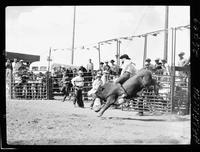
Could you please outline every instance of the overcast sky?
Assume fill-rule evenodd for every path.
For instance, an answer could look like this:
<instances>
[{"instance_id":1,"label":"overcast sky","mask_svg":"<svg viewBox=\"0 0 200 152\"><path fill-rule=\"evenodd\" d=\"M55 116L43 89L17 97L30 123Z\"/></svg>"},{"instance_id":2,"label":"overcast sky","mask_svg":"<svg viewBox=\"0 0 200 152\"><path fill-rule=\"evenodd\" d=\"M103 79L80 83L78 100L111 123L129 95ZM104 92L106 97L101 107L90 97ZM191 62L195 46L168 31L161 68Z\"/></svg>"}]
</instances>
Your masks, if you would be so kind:
<instances>
[{"instance_id":1,"label":"overcast sky","mask_svg":"<svg viewBox=\"0 0 200 152\"><path fill-rule=\"evenodd\" d=\"M53 62L69 64L71 63L71 52L65 48L72 48L72 42L73 12L73 6L31 6L15 7L6 7L6 51L40 55L42 60L46 60L47 58L50 47L54 49L61 49L52 52L52 56ZM109 39L117 38L142 34L162 29L164 29L165 17L165 6L77 6L76 11L75 48L76 46L74 62L75 65L81 65L85 66L87 63L90 57L96 66L94 67L98 67L98 52L94 47L99 41L103 41ZM121 47L121 53L126 53L131 57L132 61L136 63L137 68L141 68L143 60L144 42L144 38L135 38L131 41L127 40L122 40ZM169 6L169 27L181 26L190 24L190 6ZM153 60L158 57L163 58L164 38L163 32L155 36L148 36L148 51L147 56ZM181 51L186 52L186 57L189 57L190 47L190 29L177 31L177 53ZM101 46L101 61L115 59L116 51L116 42L111 42L113 43ZM171 33L169 33L169 50L168 61L170 64L171 54ZM81 46L84 46L90 49L82 49Z\"/></svg>"}]
</instances>

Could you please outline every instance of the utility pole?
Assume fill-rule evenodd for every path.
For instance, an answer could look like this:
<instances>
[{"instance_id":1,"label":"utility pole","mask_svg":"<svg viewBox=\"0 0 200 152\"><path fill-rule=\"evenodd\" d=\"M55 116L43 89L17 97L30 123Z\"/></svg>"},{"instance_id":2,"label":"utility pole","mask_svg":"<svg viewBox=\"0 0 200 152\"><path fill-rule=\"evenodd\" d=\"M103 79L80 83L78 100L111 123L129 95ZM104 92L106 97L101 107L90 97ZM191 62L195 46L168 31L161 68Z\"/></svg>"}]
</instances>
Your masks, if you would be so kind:
<instances>
[{"instance_id":1,"label":"utility pole","mask_svg":"<svg viewBox=\"0 0 200 152\"><path fill-rule=\"evenodd\" d=\"M74 12L73 25L73 30L72 43L72 50L71 54L72 52L71 57L71 63L73 66L74 58L74 47L75 33L75 24L76 10L76 6L74 6Z\"/></svg>"},{"instance_id":2,"label":"utility pole","mask_svg":"<svg viewBox=\"0 0 200 152\"><path fill-rule=\"evenodd\" d=\"M169 6L166 6L165 9L165 27L164 42L164 57L163 57L167 62L168 50L168 25L169 11Z\"/></svg>"}]
</instances>

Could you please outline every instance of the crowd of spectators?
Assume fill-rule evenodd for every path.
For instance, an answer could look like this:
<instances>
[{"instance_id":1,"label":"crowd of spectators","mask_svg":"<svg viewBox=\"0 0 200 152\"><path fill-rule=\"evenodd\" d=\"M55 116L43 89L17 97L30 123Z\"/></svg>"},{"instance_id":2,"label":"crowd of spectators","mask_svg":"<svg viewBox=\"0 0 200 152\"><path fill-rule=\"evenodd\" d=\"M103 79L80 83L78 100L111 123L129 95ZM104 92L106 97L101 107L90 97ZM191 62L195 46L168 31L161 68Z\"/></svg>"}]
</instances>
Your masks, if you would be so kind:
<instances>
[{"instance_id":1,"label":"crowd of spectators","mask_svg":"<svg viewBox=\"0 0 200 152\"><path fill-rule=\"evenodd\" d=\"M86 93L92 88L92 84L96 79L96 77L101 79L102 83L103 84L111 80L119 78L121 74L125 71L131 69L126 69L122 66L124 66L131 63L132 69L133 70L131 73L135 73L136 71L135 66L130 59L126 60L122 60L122 62L121 66L117 65L113 59L109 61L107 60L104 62L100 62L99 68L96 70L94 70L94 65L91 58L86 66L87 67L82 66L76 67L69 67L67 68L63 66L54 67L52 70L51 74L47 72L46 73L42 73L36 74L31 71L29 71L29 64L21 60L14 59L12 63L9 59L7 59L6 64L6 78L9 78L14 80L14 85L16 86L20 84L21 84L23 89L23 84L27 84L28 81L36 81L41 83L46 81L47 76L51 75L52 78L61 78L54 81L53 84L57 86L58 87L62 88L59 83L63 77L68 76L70 81L75 77L77 77L81 70L83 72L85 93L86 91ZM147 69L151 71L152 71L153 74L160 75L170 75L171 73L171 69L166 60L157 58L155 59L155 63L152 63L150 58L147 58L144 65L143 69ZM183 66L189 62L184 57L183 59L184 53L185 52L180 52L182 53L179 53L180 60L179 58L178 66ZM186 73L180 72L180 76ZM127 58L125 55L123 58Z\"/></svg>"}]
</instances>

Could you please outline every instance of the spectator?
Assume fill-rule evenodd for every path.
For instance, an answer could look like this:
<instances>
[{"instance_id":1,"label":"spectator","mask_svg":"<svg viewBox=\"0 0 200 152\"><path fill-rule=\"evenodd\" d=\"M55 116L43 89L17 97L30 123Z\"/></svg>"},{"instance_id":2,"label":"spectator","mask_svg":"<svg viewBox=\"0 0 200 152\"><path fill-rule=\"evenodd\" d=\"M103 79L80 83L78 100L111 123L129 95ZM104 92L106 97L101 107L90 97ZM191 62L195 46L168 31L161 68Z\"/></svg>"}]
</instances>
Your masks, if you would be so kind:
<instances>
[{"instance_id":1,"label":"spectator","mask_svg":"<svg viewBox=\"0 0 200 152\"><path fill-rule=\"evenodd\" d=\"M112 71L110 71L112 75L116 75L114 76L118 75L119 71L119 67L115 64L113 63L116 61L112 60L110 61L111 65L110 70Z\"/></svg>"},{"instance_id":2,"label":"spectator","mask_svg":"<svg viewBox=\"0 0 200 152\"><path fill-rule=\"evenodd\" d=\"M14 60L12 64L13 74L15 74L16 73L18 69L17 68L17 59L15 57Z\"/></svg>"},{"instance_id":3,"label":"spectator","mask_svg":"<svg viewBox=\"0 0 200 152\"><path fill-rule=\"evenodd\" d=\"M22 60L20 60L17 65L18 65L18 71L20 72L24 72L22 71L26 70L26 66L24 65L24 61Z\"/></svg>"},{"instance_id":4,"label":"spectator","mask_svg":"<svg viewBox=\"0 0 200 152\"><path fill-rule=\"evenodd\" d=\"M12 69L12 65L9 59L7 59L6 64L6 77L10 77L11 75Z\"/></svg>"},{"instance_id":5,"label":"spectator","mask_svg":"<svg viewBox=\"0 0 200 152\"><path fill-rule=\"evenodd\" d=\"M89 92L88 90L88 96L92 96L92 103L90 105L91 110L94 104L95 99L97 98L95 93L96 93L99 87L100 86L104 83L103 82L101 79L101 74L99 73L97 73L96 78L93 82L92 84L92 88Z\"/></svg>"},{"instance_id":6,"label":"spectator","mask_svg":"<svg viewBox=\"0 0 200 152\"><path fill-rule=\"evenodd\" d=\"M134 64L131 60L127 54L125 54L121 56L120 59L121 59L123 64L122 65L121 67L122 69L120 76L115 82L118 83L122 84L131 77L135 75L137 71Z\"/></svg>"},{"instance_id":7,"label":"spectator","mask_svg":"<svg viewBox=\"0 0 200 152\"><path fill-rule=\"evenodd\" d=\"M109 71L110 73L110 66L108 65L108 61L105 61L105 65L103 67L103 71Z\"/></svg>"},{"instance_id":8,"label":"spectator","mask_svg":"<svg viewBox=\"0 0 200 152\"><path fill-rule=\"evenodd\" d=\"M183 67L189 63L189 62L190 61L185 58L184 57L185 53L183 52L181 52L178 54L179 58L178 65L179 67ZM187 72L185 71L179 71L178 74L180 76L180 80L183 81L184 81L184 83L180 83L180 85L185 85L187 80Z\"/></svg>"},{"instance_id":9,"label":"spectator","mask_svg":"<svg viewBox=\"0 0 200 152\"><path fill-rule=\"evenodd\" d=\"M80 66L78 70L83 72L83 77L85 74L86 72L87 74L87 70L84 66Z\"/></svg>"},{"instance_id":10,"label":"spectator","mask_svg":"<svg viewBox=\"0 0 200 152\"><path fill-rule=\"evenodd\" d=\"M184 58L185 53L184 52L180 52L178 55L179 57L178 66L182 67L186 64L188 60Z\"/></svg>"},{"instance_id":11,"label":"spectator","mask_svg":"<svg viewBox=\"0 0 200 152\"><path fill-rule=\"evenodd\" d=\"M151 59L149 58L148 57L145 61L145 67L144 68L149 70L153 72L154 67L152 63L151 65Z\"/></svg>"},{"instance_id":12,"label":"spectator","mask_svg":"<svg viewBox=\"0 0 200 152\"><path fill-rule=\"evenodd\" d=\"M103 70L103 77L102 75L101 79L103 83L103 85L107 82L109 81L109 71L105 70L104 72Z\"/></svg>"},{"instance_id":13,"label":"spectator","mask_svg":"<svg viewBox=\"0 0 200 152\"><path fill-rule=\"evenodd\" d=\"M103 66L104 68L104 63L102 62L100 62L99 69L102 73L104 71L103 68L104 70Z\"/></svg>"},{"instance_id":14,"label":"spectator","mask_svg":"<svg viewBox=\"0 0 200 152\"><path fill-rule=\"evenodd\" d=\"M69 96L69 93L72 86L70 85L72 85L70 81L70 78L67 72L68 71L65 71L62 79L60 83L61 83L62 86L61 91L62 93L63 91L64 97L62 101L64 102L67 96Z\"/></svg>"},{"instance_id":15,"label":"spectator","mask_svg":"<svg viewBox=\"0 0 200 152\"><path fill-rule=\"evenodd\" d=\"M154 70L155 74L161 75L163 73L162 70L162 63L161 63L159 58L156 58L155 61Z\"/></svg>"},{"instance_id":16,"label":"spectator","mask_svg":"<svg viewBox=\"0 0 200 152\"><path fill-rule=\"evenodd\" d=\"M163 75L170 75L170 66L168 65L166 60L164 59L161 60L162 62Z\"/></svg>"},{"instance_id":17,"label":"spectator","mask_svg":"<svg viewBox=\"0 0 200 152\"><path fill-rule=\"evenodd\" d=\"M89 59L89 63L87 65L87 72L93 72L94 68L94 66L91 59Z\"/></svg>"},{"instance_id":18,"label":"spectator","mask_svg":"<svg viewBox=\"0 0 200 152\"><path fill-rule=\"evenodd\" d=\"M84 104L82 98L82 92L84 84L83 72L82 71L78 71L78 76L74 77L71 81L73 86L74 86L75 92L75 97L73 102L74 106L75 106L77 102L78 106L84 108Z\"/></svg>"}]
</instances>

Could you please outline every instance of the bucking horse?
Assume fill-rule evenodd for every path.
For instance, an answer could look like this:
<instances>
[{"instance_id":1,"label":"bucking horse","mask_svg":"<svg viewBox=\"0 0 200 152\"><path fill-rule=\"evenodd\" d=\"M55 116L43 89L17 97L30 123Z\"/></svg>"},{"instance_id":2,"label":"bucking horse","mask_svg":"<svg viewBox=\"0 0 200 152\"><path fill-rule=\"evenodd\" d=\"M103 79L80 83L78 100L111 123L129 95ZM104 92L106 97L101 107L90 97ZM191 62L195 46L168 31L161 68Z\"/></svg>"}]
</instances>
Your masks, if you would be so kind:
<instances>
[{"instance_id":1,"label":"bucking horse","mask_svg":"<svg viewBox=\"0 0 200 152\"><path fill-rule=\"evenodd\" d=\"M155 94L158 94L158 86L159 86L156 80L152 78L152 72L148 70L145 69L138 71L137 74L131 77L122 84L113 82L109 82L99 87L96 93L97 97L104 101L106 103L97 111L95 112L99 112L98 115L98 117L102 116L105 111L113 104L121 104L126 100L120 100L123 102L118 102L120 101L119 98L125 98L129 99L141 96L144 90L145 89L151 86L153 86Z\"/></svg>"}]
</instances>

